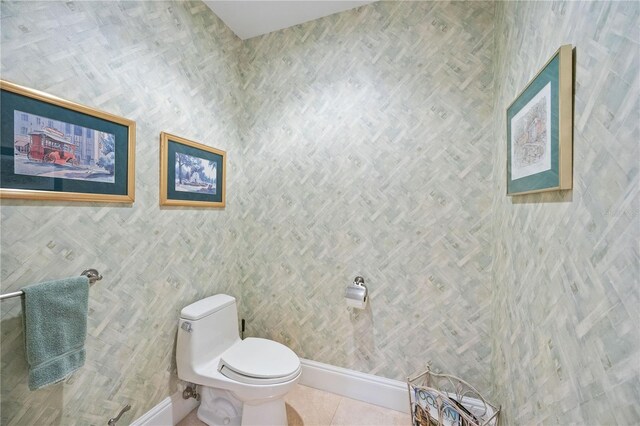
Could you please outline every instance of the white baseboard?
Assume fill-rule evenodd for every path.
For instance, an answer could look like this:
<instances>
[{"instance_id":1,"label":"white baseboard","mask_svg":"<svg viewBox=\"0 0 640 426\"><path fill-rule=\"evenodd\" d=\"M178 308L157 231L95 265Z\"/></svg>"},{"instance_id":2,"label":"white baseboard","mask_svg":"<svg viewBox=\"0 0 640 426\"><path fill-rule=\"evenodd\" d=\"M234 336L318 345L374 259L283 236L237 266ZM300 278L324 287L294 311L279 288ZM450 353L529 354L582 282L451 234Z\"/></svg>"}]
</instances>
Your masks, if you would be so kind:
<instances>
[{"instance_id":1,"label":"white baseboard","mask_svg":"<svg viewBox=\"0 0 640 426\"><path fill-rule=\"evenodd\" d=\"M408 391L406 383L398 381L305 359L301 359L302 373L300 384L383 407L407 413L409 412L409 402ZM190 413L200 403L192 398L185 401L182 397L182 392L180 391L166 398L142 416L133 422L130 426L174 426Z\"/></svg>"},{"instance_id":2,"label":"white baseboard","mask_svg":"<svg viewBox=\"0 0 640 426\"><path fill-rule=\"evenodd\" d=\"M199 405L199 402L192 398L186 400L182 398L182 392L179 391L171 396L166 398L142 416L133 422L130 426L173 426L177 424Z\"/></svg>"},{"instance_id":3,"label":"white baseboard","mask_svg":"<svg viewBox=\"0 0 640 426\"><path fill-rule=\"evenodd\" d=\"M300 384L383 407L403 412L409 413L409 397L407 385L405 382L384 378L377 376L301 358L302 372Z\"/></svg>"}]
</instances>

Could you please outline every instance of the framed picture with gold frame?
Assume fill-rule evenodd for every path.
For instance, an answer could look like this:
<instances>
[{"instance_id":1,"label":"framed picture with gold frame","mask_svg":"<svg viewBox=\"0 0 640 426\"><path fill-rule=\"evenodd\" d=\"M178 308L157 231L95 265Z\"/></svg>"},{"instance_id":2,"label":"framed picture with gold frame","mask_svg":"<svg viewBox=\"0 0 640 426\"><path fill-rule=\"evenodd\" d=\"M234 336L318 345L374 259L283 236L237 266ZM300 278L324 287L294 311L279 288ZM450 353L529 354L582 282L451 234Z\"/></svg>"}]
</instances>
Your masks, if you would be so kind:
<instances>
[{"instance_id":1,"label":"framed picture with gold frame","mask_svg":"<svg viewBox=\"0 0 640 426\"><path fill-rule=\"evenodd\" d=\"M571 45L562 45L507 109L507 196L558 190L572 189L572 169L573 95L573 54Z\"/></svg>"},{"instance_id":2,"label":"framed picture with gold frame","mask_svg":"<svg viewBox=\"0 0 640 426\"><path fill-rule=\"evenodd\" d=\"M160 206L184 206L218 208L225 208L226 190L225 186L226 176L226 155L224 151L164 132L160 136Z\"/></svg>"},{"instance_id":3,"label":"framed picture with gold frame","mask_svg":"<svg viewBox=\"0 0 640 426\"><path fill-rule=\"evenodd\" d=\"M0 136L0 198L67 201L134 203L135 179L134 165L135 157L135 122L118 116L2 80L0 84L1 119Z\"/></svg>"}]
</instances>

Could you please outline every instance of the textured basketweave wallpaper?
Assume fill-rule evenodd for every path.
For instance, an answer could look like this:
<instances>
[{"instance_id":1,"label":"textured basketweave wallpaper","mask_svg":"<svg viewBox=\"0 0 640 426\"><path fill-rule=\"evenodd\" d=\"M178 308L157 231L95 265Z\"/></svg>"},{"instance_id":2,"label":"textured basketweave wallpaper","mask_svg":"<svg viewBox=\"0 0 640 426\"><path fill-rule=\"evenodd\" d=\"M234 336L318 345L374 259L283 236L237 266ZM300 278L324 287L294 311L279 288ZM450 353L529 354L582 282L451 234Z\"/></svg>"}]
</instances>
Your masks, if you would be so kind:
<instances>
[{"instance_id":1,"label":"textured basketweave wallpaper","mask_svg":"<svg viewBox=\"0 0 640 426\"><path fill-rule=\"evenodd\" d=\"M205 296L224 291L240 298L238 265L234 251L239 234L237 204L238 142L236 118L240 109L236 49L241 41L201 2L42 2L1 2L1 78L135 120L137 124L136 165L136 202L131 206L100 205L69 203L2 201L2 292L12 291L30 283L78 274L87 267L96 267L105 277L90 289L86 364L64 383L33 392L28 391L19 298L1 302L1 424L6 425L103 425L128 402L134 407L123 418L122 425L134 420L176 390L174 351L178 314L182 307ZM228 206L225 210L159 209L159 132L164 130L228 151Z\"/></svg>"},{"instance_id":2,"label":"textured basketweave wallpaper","mask_svg":"<svg viewBox=\"0 0 640 426\"><path fill-rule=\"evenodd\" d=\"M242 267L244 304L250 335L267 336L290 345L302 357L399 380L424 369L430 359L436 368L462 375L482 389L488 389L490 358L490 219L491 195L492 103L493 3L381 2L243 42L240 68L245 92L243 131L244 144L241 208L244 219L243 250L247 257ZM371 293L368 309L351 313L344 300L344 289L358 274L363 276Z\"/></svg>"},{"instance_id":3,"label":"textured basketweave wallpaper","mask_svg":"<svg viewBox=\"0 0 640 426\"><path fill-rule=\"evenodd\" d=\"M86 365L65 382L36 392L28 392L19 299L1 302L1 424L103 424L128 402L134 407L122 420L131 422L176 390L175 337L179 309L200 298L223 291L239 298L241 315L247 319L247 335L271 338L289 345L302 357L399 380L423 368L430 359L436 368L461 376L504 406L504 424L640 424L640 360L638 172L639 3L459 2L380 2L242 42L202 2L1 2L1 78L136 120L136 202L128 206L2 200L1 216L1 292L11 291L29 283L72 275L96 266L106 278L91 288ZM505 108L562 43L577 44L574 191L512 198L505 197ZM164 130L228 151L227 206L224 210L158 208L159 132ZM342 292L355 275L363 275L372 294L366 311L347 310Z\"/></svg>"},{"instance_id":4,"label":"textured basketweave wallpaper","mask_svg":"<svg viewBox=\"0 0 640 426\"><path fill-rule=\"evenodd\" d=\"M638 244L640 237L639 199L640 133L640 75L640 4L636 2L499 2L496 13L496 105L494 118L496 147L493 151L493 206L494 230L492 235L493 277L492 382L497 391L497 398L504 407L506 425L529 424L640 425L640 278ZM506 108L561 44L575 45L574 190L513 198L505 198Z\"/></svg>"}]
</instances>

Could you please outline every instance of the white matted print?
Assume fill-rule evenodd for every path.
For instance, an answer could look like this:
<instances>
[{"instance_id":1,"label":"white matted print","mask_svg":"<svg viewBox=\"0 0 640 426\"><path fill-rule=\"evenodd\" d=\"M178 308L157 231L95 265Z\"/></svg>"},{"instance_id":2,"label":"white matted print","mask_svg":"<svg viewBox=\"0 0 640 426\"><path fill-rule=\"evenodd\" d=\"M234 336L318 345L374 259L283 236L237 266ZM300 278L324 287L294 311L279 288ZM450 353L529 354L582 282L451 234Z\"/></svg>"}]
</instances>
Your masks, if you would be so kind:
<instances>
[{"instance_id":1,"label":"white matted print","mask_svg":"<svg viewBox=\"0 0 640 426\"><path fill-rule=\"evenodd\" d=\"M546 171L551 169L551 83L548 83L511 119L511 179L514 180Z\"/></svg>"}]
</instances>

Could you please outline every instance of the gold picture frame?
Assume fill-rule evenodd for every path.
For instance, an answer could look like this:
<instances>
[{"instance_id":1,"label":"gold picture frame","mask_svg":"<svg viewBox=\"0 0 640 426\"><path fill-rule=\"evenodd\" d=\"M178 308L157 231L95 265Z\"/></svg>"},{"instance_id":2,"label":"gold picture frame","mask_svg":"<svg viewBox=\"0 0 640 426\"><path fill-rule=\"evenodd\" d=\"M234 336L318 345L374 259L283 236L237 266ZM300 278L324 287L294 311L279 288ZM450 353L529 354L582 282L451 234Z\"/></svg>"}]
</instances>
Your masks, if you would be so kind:
<instances>
[{"instance_id":1,"label":"gold picture frame","mask_svg":"<svg viewBox=\"0 0 640 426\"><path fill-rule=\"evenodd\" d=\"M165 132L161 132L160 137L160 206L179 206L217 208L224 208L226 201L226 152L209 146L205 145Z\"/></svg>"},{"instance_id":2,"label":"gold picture frame","mask_svg":"<svg viewBox=\"0 0 640 426\"><path fill-rule=\"evenodd\" d=\"M511 196L558 190L572 189L573 146L573 46L564 44L553 55L506 110L507 138L507 195Z\"/></svg>"},{"instance_id":3,"label":"gold picture frame","mask_svg":"<svg viewBox=\"0 0 640 426\"><path fill-rule=\"evenodd\" d=\"M117 203L133 203L135 198L135 147L136 125L134 121L0 79L1 112L0 199L15 199Z\"/></svg>"}]
</instances>

